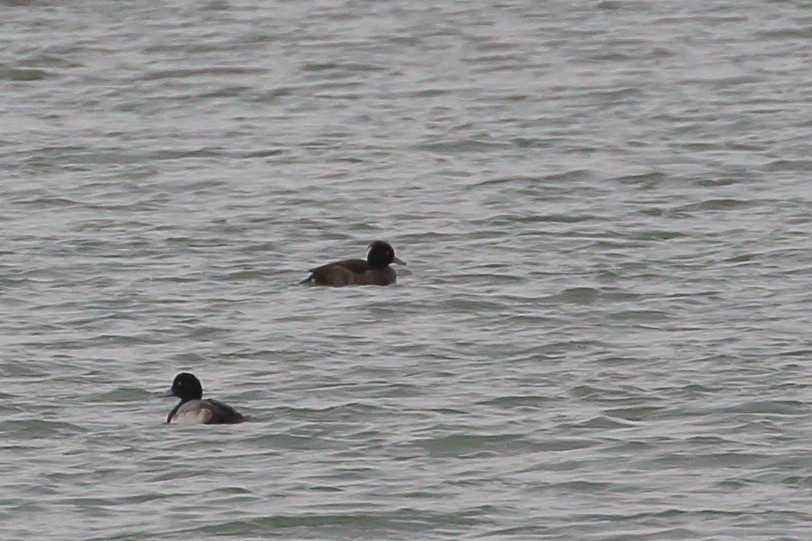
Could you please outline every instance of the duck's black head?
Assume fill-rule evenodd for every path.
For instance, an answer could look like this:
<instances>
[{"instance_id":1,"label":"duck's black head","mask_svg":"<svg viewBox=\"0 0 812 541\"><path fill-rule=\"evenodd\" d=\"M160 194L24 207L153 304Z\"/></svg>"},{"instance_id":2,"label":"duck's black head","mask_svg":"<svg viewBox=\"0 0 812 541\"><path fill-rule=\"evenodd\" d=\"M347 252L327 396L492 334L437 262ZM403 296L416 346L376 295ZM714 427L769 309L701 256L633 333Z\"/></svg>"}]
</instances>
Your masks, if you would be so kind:
<instances>
[{"instance_id":1,"label":"duck's black head","mask_svg":"<svg viewBox=\"0 0 812 541\"><path fill-rule=\"evenodd\" d=\"M172 385L171 393L183 401L198 400L202 398L203 392L202 386L199 380L191 373L184 372L178 374L175 378Z\"/></svg>"},{"instance_id":2,"label":"duck's black head","mask_svg":"<svg viewBox=\"0 0 812 541\"><path fill-rule=\"evenodd\" d=\"M370 244L367 260L370 265L377 268L384 268L394 262L400 264L405 265L406 263L395 256L394 248L388 243L384 241L376 241Z\"/></svg>"}]
</instances>

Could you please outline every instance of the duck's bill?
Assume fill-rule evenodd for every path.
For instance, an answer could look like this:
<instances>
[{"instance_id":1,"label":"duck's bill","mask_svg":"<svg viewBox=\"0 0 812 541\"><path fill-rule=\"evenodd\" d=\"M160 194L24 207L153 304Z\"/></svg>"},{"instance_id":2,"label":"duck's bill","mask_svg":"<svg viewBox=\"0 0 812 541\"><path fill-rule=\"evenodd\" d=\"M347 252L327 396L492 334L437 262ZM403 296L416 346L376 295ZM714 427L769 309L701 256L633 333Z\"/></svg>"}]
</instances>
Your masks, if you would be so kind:
<instances>
[{"instance_id":1,"label":"duck's bill","mask_svg":"<svg viewBox=\"0 0 812 541\"><path fill-rule=\"evenodd\" d=\"M172 390L171 388L162 393L158 396L166 398L173 397L175 397L176 396Z\"/></svg>"},{"instance_id":2,"label":"duck's bill","mask_svg":"<svg viewBox=\"0 0 812 541\"><path fill-rule=\"evenodd\" d=\"M397 264L406 266L407 264L406 262L402 260L397 257L394 257L393 262Z\"/></svg>"}]
</instances>

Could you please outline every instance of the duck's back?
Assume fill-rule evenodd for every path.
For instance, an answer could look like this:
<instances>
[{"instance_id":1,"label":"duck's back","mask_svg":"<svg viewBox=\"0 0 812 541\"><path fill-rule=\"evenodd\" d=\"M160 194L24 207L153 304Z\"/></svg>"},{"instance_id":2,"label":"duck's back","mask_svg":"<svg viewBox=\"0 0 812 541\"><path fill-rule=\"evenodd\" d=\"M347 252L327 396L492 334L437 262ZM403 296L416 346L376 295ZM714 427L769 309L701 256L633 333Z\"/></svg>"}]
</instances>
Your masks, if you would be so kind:
<instances>
[{"instance_id":1,"label":"duck's back","mask_svg":"<svg viewBox=\"0 0 812 541\"><path fill-rule=\"evenodd\" d=\"M203 400L192 400L179 404L169 415L167 421L169 423L188 422L206 424L230 424L243 422L245 417L229 405L213 399L205 399Z\"/></svg>"},{"instance_id":2,"label":"duck's back","mask_svg":"<svg viewBox=\"0 0 812 541\"><path fill-rule=\"evenodd\" d=\"M312 269L310 277L304 281L319 285L336 286L359 285L389 285L396 283L396 272L390 267L380 268L374 267L364 260L358 259L349 259L328 264Z\"/></svg>"}]
</instances>

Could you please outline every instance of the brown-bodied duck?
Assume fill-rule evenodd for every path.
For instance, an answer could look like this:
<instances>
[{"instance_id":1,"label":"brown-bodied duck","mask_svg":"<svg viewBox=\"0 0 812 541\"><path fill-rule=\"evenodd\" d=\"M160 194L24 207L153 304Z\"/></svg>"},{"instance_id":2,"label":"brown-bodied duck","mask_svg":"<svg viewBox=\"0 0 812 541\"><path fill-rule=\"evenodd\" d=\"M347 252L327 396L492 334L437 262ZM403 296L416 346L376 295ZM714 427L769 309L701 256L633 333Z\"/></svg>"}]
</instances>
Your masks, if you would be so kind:
<instances>
[{"instance_id":1,"label":"brown-bodied duck","mask_svg":"<svg viewBox=\"0 0 812 541\"><path fill-rule=\"evenodd\" d=\"M184 372L178 374L173 381L172 387L167 396L177 396L181 401L172 409L167 418L167 423L187 422L207 424L231 424L243 422L246 418L232 407L228 405L213 399L202 399L203 391L200 381L191 373Z\"/></svg>"},{"instance_id":2,"label":"brown-bodied duck","mask_svg":"<svg viewBox=\"0 0 812 541\"><path fill-rule=\"evenodd\" d=\"M384 286L396 283L396 272L389 264L396 263L402 265L407 264L395 256L395 251L389 243L382 241L375 241L369 245L369 250L366 260L358 259L349 259L326 264L310 270L310 276L301 282L318 285L335 286L362 285L375 285Z\"/></svg>"}]
</instances>

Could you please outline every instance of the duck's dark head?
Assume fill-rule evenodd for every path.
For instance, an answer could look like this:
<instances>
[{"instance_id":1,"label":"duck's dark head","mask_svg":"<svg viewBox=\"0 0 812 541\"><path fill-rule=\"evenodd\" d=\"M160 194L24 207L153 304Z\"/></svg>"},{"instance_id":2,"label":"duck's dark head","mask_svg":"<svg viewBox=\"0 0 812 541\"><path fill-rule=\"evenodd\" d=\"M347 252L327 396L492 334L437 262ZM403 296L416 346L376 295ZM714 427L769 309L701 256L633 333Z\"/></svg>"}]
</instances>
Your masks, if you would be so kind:
<instances>
[{"instance_id":1,"label":"duck's dark head","mask_svg":"<svg viewBox=\"0 0 812 541\"><path fill-rule=\"evenodd\" d=\"M406 263L395 256L394 248L388 243L384 241L376 241L370 244L367 260L370 265L377 268L384 268L393 263L404 265L406 265Z\"/></svg>"},{"instance_id":2,"label":"duck's dark head","mask_svg":"<svg viewBox=\"0 0 812 541\"><path fill-rule=\"evenodd\" d=\"M191 373L184 372L178 374L174 379L170 393L184 401L194 400L202 398L203 390L200 381Z\"/></svg>"}]
</instances>

